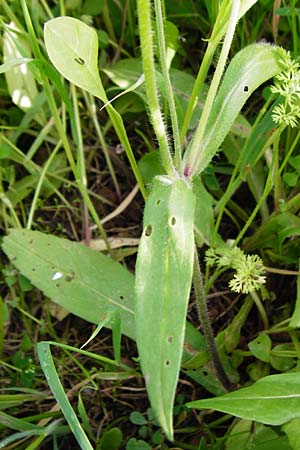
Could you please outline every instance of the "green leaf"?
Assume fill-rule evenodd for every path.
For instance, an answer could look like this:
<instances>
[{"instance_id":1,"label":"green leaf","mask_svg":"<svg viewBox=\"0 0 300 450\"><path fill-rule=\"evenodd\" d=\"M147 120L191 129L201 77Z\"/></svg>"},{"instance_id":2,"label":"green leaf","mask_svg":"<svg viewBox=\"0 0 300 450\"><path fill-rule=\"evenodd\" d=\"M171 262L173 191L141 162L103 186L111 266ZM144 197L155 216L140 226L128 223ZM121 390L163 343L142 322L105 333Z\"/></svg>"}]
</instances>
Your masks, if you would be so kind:
<instances>
[{"instance_id":1,"label":"green leaf","mask_svg":"<svg viewBox=\"0 0 300 450\"><path fill-rule=\"evenodd\" d=\"M14 407L22 404L29 401L32 402L37 402L42 400L46 398L48 396L47 395L39 392L26 389L26 392L25 392L21 394L6 394L0 395L0 410Z\"/></svg>"},{"instance_id":2,"label":"green leaf","mask_svg":"<svg viewBox=\"0 0 300 450\"><path fill-rule=\"evenodd\" d=\"M282 426L282 432L283 430L286 434L288 438L290 444L293 450L299 450L300 434L300 419L294 419Z\"/></svg>"},{"instance_id":3,"label":"green leaf","mask_svg":"<svg viewBox=\"0 0 300 450\"><path fill-rule=\"evenodd\" d=\"M136 324L137 342L141 364L151 405L156 417L169 439L173 439L173 431L172 418L174 397L179 374L185 330L185 320L190 291L192 277L194 240L193 235L193 225L195 202L193 192L183 179L172 180L167 177L157 177L154 181L153 189L147 201L144 214L144 227L140 243L136 267Z\"/></svg>"},{"instance_id":4,"label":"green leaf","mask_svg":"<svg viewBox=\"0 0 300 450\"><path fill-rule=\"evenodd\" d=\"M45 294L69 311L93 323L97 324L103 320L110 311L118 310L120 312L122 333L132 338L135 336L135 331L133 305L133 296L134 276L119 264L108 257L84 246L84 245L34 231L24 230L12 230L4 240L3 249L20 271L36 286L41 288Z\"/></svg>"},{"instance_id":5,"label":"green leaf","mask_svg":"<svg viewBox=\"0 0 300 450\"><path fill-rule=\"evenodd\" d=\"M8 428L20 431L42 431L44 428L38 425L35 425L23 419L20 419L12 416L1 411L0 414L0 424L1 424Z\"/></svg>"},{"instance_id":6,"label":"green leaf","mask_svg":"<svg viewBox=\"0 0 300 450\"><path fill-rule=\"evenodd\" d=\"M247 420L241 420L231 429L230 434L226 442L226 450L240 449L247 450L253 449L258 450L291 450L291 449L285 436L279 436L274 430L259 423L254 423Z\"/></svg>"},{"instance_id":7,"label":"green leaf","mask_svg":"<svg viewBox=\"0 0 300 450\"><path fill-rule=\"evenodd\" d=\"M257 421L271 425L280 425L300 416L300 374L299 373L291 373L276 375L271 375L261 379L251 386L215 398L195 401L187 404L188 407L198 409L212 409L246 419Z\"/></svg>"},{"instance_id":8,"label":"green leaf","mask_svg":"<svg viewBox=\"0 0 300 450\"><path fill-rule=\"evenodd\" d=\"M68 423L70 428L78 442L79 445L82 450L92 450L92 447L84 431L81 426L79 421L64 391L56 371L52 357L49 343L45 342L40 342L37 346L38 356L46 378L51 390L63 413Z\"/></svg>"},{"instance_id":9,"label":"green leaf","mask_svg":"<svg viewBox=\"0 0 300 450\"><path fill-rule=\"evenodd\" d=\"M79 243L34 231L14 229L10 231L9 235L4 238L3 247L4 251L18 270L55 302L70 312L96 325L105 320L105 327L114 327L114 321L107 323L107 317L113 320L120 307L121 332L135 340L134 307L134 276L121 265L108 257ZM192 353L200 346L199 341L203 345L204 338L188 321L185 338L187 342L186 346ZM57 280L52 279L55 274L63 274L61 278ZM70 280L72 273L77 276Z\"/></svg>"},{"instance_id":10,"label":"green leaf","mask_svg":"<svg viewBox=\"0 0 300 450\"><path fill-rule=\"evenodd\" d=\"M260 360L266 362L270 362L270 354L271 350L272 342L270 338L267 334L263 333L260 333L258 337L256 339L249 343L248 347L253 355Z\"/></svg>"},{"instance_id":11,"label":"green leaf","mask_svg":"<svg viewBox=\"0 0 300 450\"><path fill-rule=\"evenodd\" d=\"M57 69L66 79L104 101L108 100L107 99L102 83L99 76L98 63L98 39L96 31L84 23L72 17L58 17L46 22L44 29L44 36L47 53L52 63Z\"/></svg>"},{"instance_id":12,"label":"green leaf","mask_svg":"<svg viewBox=\"0 0 300 450\"><path fill-rule=\"evenodd\" d=\"M161 158L158 151L152 151L143 155L138 164L140 171L144 181L145 185L151 185L152 181L155 176L164 174L164 170L162 164Z\"/></svg>"},{"instance_id":13,"label":"green leaf","mask_svg":"<svg viewBox=\"0 0 300 450\"><path fill-rule=\"evenodd\" d=\"M134 438L130 438L126 445L126 450L151 450L151 446L144 441L142 440L138 440Z\"/></svg>"},{"instance_id":14,"label":"green leaf","mask_svg":"<svg viewBox=\"0 0 300 450\"><path fill-rule=\"evenodd\" d=\"M147 420L141 413L137 411L134 411L130 414L129 419L133 424L138 425L143 425L147 424Z\"/></svg>"},{"instance_id":15,"label":"green leaf","mask_svg":"<svg viewBox=\"0 0 300 450\"><path fill-rule=\"evenodd\" d=\"M266 44L252 44L237 53L230 63L216 98L204 132L204 136L199 149L200 158L198 159L197 168L195 168L194 173L200 173L205 169L221 145L246 101L250 96L259 86L282 70L280 62L282 54L282 49Z\"/></svg>"},{"instance_id":16,"label":"green leaf","mask_svg":"<svg viewBox=\"0 0 300 450\"><path fill-rule=\"evenodd\" d=\"M298 179L298 177L297 173L293 172L287 172L283 174L283 181L290 187L295 187L297 183Z\"/></svg>"},{"instance_id":17,"label":"green leaf","mask_svg":"<svg viewBox=\"0 0 300 450\"><path fill-rule=\"evenodd\" d=\"M296 365L296 361L295 357L291 356L290 355L293 350L290 345L286 344L280 344L273 347L273 348L271 352L270 359L270 363L272 367L278 371L283 372L285 372L289 370Z\"/></svg>"},{"instance_id":18,"label":"green leaf","mask_svg":"<svg viewBox=\"0 0 300 450\"><path fill-rule=\"evenodd\" d=\"M117 450L121 448L123 436L121 431L118 427L114 427L104 433L101 443L101 450Z\"/></svg>"},{"instance_id":19,"label":"green leaf","mask_svg":"<svg viewBox=\"0 0 300 450\"><path fill-rule=\"evenodd\" d=\"M56 68L66 79L107 103L108 100L99 75L98 66L98 39L96 31L84 23L71 17L59 17L49 21L45 24L44 33L45 43L48 54L51 61ZM126 132L122 118L112 105L108 103L107 111L120 141L124 148L137 181L144 197L146 197L146 193L128 137Z\"/></svg>"}]
</instances>

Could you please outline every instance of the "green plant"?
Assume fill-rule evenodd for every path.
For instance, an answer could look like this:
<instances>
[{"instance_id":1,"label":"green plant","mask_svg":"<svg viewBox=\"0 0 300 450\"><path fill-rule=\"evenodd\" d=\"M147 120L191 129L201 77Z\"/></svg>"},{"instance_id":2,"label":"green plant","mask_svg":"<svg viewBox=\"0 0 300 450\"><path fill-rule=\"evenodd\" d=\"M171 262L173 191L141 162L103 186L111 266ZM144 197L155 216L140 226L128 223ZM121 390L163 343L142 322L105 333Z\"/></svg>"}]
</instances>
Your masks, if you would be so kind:
<instances>
[{"instance_id":1,"label":"green plant","mask_svg":"<svg viewBox=\"0 0 300 450\"><path fill-rule=\"evenodd\" d=\"M129 368L120 364L120 337L122 333L137 341L141 366L153 411L168 439L173 440L173 404L181 365L191 373L211 358L218 378L213 393L221 393L228 389L235 380L235 375L222 348L221 337L214 341L206 306L206 296L195 244L200 239L193 229L203 230L194 216L201 199L198 176L205 171L234 124L247 98L263 83L284 70L291 61L283 49L265 44L252 44L238 52L224 71L237 22L256 1L223 1L216 16L214 28L210 39L182 121L179 120L179 112L172 86L170 60L167 56L166 26L163 6L159 0L154 0L155 26L151 19L152 5L150 1L138 0L139 29L145 89L140 95L147 100L150 117L158 143L162 173L153 180L151 191L148 195L131 147L122 118L115 106L118 97L109 101L98 72L96 31L72 17L58 17L45 24L45 44L49 58L59 73L72 83L103 102L113 126L124 148L139 186L146 200L143 230L138 252L135 277L117 263L82 246L32 231L14 230L5 240L3 248L15 265L50 297L71 311L101 326L107 326L113 329L115 359L106 362L131 375ZM87 191L84 154L75 91L72 86L72 105L58 76L55 72L56 87L70 115L77 147L76 164L49 89L48 96L56 121L60 142L64 148L81 193L107 244L107 249L112 254L110 246ZM228 260L217 263L218 273L227 265L238 271L230 285L237 292L251 293L266 325L267 321L262 304L254 293L265 281L262 264L257 256L245 255L235 246ZM49 343L41 342L38 346L41 364L53 393L82 448L92 448L60 385L51 356ZM268 401L260 393L268 385L288 378L263 378L259 384L246 389L262 401L262 411L243 414L232 406L232 398L236 398L239 406L249 406L243 399L243 390L227 394L219 399L192 403L188 406L218 408L218 402L228 401L229 407L225 411L243 417L277 425L279 421L267 418ZM207 92L201 114L192 140L186 150L183 144L186 137L198 98L206 88L204 84L214 53L224 37L223 45L214 74ZM202 347L194 344L201 336L185 321L192 282L194 286L199 313L207 343ZM25 2L21 2L35 53L35 59L12 61L1 70L21 63L34 64L46 84L44 67L51 71L38 48ZM287 120L291 112L277 105L272 114L277 122L281 118L280 126L271 137L276 147L285 125L293 125L299 115L295 102L298 92L284 104L294 110L294 121ZM242 238L273 186L272 176L279 173L275 151L263 195L235 241L236 245ZM252 144L250 137L235 167L236 173L245 171L247 166L258 158L261 149L258 145L255 152L248 151ZM197 353L193 362L185 360L186 352L183 345L187 342ZM214 233L204 237L210 245L218 242L218 221ZM138 91L142 78L140 73L126 92ZM224 205L242 178L239 174L231 183L232 191L224 196ZM221 251L228 257L229 249L223 244L214 251L214 260ZM295 397L295 407L290 418L298 416L299 406ZM157 34L157 56L153 39L153 26ZM277 409L281 406L275 395L270 394ZM255 276L250 280L243 275L245 271ZM32 219L31 214L27 226L31 229ZM283 389L278 396L284 396L288 393ZM277 84L274 90L282 94ZM219 219L224 209L220 205ZM49 169L50 161L42 175ZM171 133L166 132L169 125Z\"/></svg>"}]
</instances>

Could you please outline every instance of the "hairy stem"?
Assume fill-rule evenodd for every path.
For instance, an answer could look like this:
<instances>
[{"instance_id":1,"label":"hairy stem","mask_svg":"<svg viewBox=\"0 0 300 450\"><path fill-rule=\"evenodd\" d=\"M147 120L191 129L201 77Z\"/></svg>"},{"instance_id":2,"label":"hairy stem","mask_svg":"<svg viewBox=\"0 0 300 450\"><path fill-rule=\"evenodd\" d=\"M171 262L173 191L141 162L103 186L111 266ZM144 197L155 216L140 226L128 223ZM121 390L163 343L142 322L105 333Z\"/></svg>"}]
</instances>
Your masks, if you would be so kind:
<instances>
[{"instance_id":1,"label":"hairy stem","mask_svg":"<svg viewBox=\"0 0 300 450\"><path fill-rule=\"evenodd\" d=\"M217 93L226 64L227 58L229 53L235 30L239 15L240 0L233 0L231 14L223 45L217 67L212 80L207 96L199 123L195 133L193 143L187 160L185 172L188 169L189 174L194 175L201 171L200 163L201 165L201 156L199 153L200 144L203 139L206 125Z\"/></svg>"},{"instance_id":2,"label":"hairy stem","mask_svg":"<svg viewBox=\"0 0 300 450\"><path fill-rule=\"evenodd\" d=\"M174 143L174 162L177 169L180 175L182 175L182 169L181 150L179 130L175 101L168 68L165 41L164 24L164 20L162 12L162 4L161 0L154 0L155 11L157 28L158 40L158 48L159 52L161 69L164 77L167 97L168 106L171 120Z\"/></svg>"},{"instance_id":3,"label":"hairy stem","mask_svg":"<svg viewBox=\"0 0 300 450\"><path fill-rule=\"evenodd\" d=\"M150 115L158 143L163 164L168 175L174 175L176 172L173 163L168 140L167 133L160 106L158 94L155 70L153 40L153 33L151 19L151 0L138 0L137 2L139 29L143 65L145 81L146 92Z\"/></svg>"},{"instance_id":4,"label":"hairy stem","mask_svg":"<svg viewBox=\"0 0 300 450\"><path fill-rule=\"evenodd\" d=\"M207 342L213 365L218 379L223 386L226 391L230 390L232 387L232 385L226 374L224 370L219 356L214 337L210 319L208 314L205 291L203 283L201 270L196 247L195 245L194 259L193 282L194 289L195 293L197 310L200 322L202 326L202 330Z\"/></svg>"}]
</instances>

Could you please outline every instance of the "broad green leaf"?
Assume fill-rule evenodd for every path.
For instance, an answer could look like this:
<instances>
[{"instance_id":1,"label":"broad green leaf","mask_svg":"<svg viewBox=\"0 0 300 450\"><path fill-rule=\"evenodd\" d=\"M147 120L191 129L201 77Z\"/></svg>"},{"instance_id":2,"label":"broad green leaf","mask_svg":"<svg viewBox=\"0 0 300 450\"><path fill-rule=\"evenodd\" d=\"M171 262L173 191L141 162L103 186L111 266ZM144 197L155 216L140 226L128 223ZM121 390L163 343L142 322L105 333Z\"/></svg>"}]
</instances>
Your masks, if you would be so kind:
<instances>
[{"instance_id":1,"label":"broad green leaf","mask_svg":"<svg viewBox=\"0 0 300 450\"><path fill-rule=\"evenodd\" d=\"M270 362L270 355L272 344L272 342L269 336L265 333L260 333L258 337L254 340L248 344L248 346L251 352L254 356L262 361L266 362Z\"/></svg>"},{"instance_id":2,"label":"broad green leaf","mask_svg":"<svg viewBox=\"0 0 300 450\"><path fill-rule=\"evenodd\" d=\"M183 179L172 180L167 177L157 177L154 181L153 189L147 201L144 214L144 226L140 243L136 267L136 322L137 344L143 373L151 406L157 419L169 439L173 439L173 427L172 422L174 397L179 374L185 330L185 322L192 277L194 240L193 235L193 227L195 203L193 192Z\"/></svg>"},{"instance_id":3,"label":"broad green leaf","mask_svg":"<svg viewBox=\"0 0 300 450\"><path fill-rule=\"evenodd\" d=\"M122 445L123 437L121 430L117 427L114 427L109 430L105 432L104 431L103 437L101 441L101 449L104 450L116 450L120 449Z\"/></svg>"},{"instance_id":4,"label":"broad green leaf","mask_svg":"<svg viewBox=\"0 0 300 450\"><path fill-rule=\"evenodd\" d=\"M300 416L300 372L291 373L275 375L271 375L261 379L249 387L243 388L216 398L207 399L194 401L187 404L188 407L198 409L212 409L233 415L242 418L252 420L271 425L280 425Z\"/></svg>"},{"instance_id":5,"label":"broad green leaf","mask_svg":"<svg viewBox=\"0 0 300 450\"><path fill-rule=\"evenodd\" d=\"M92 28L84 23L74 18L65 16L56 18L46 22L44 29L44 36L47 53L51 61L56 68L66 79L104 101L108 100L107 99L102 83L99 76L98 62L98 39L96 31Z\"/></svg>"},{"instance_id":6,"label":"broad green leaf","mask_svg":"<svg viewBox=\"0 0 300 450\"><path fill-rule=\"evenodd\" d=\"M22 230L12 230L8 237L4 239L3 249L20 271L36 286L41 288L45 294L69 311L89 321L97 324L106 317L109 311L120 310L122 333L132 338L135 336L135 330L133 306L133 296L134 276L119 264L102 254L88 248L81 244L40 233L36 231Z\"/></svg>"},{"instance_id":7,"label":"broad green leaf","mask_svg":"<svg viewBox=\"0 0 300 450\"><path fill-rule=\"evenodd\" d=\"M66 79L107 103L108 99L99 76L98 61L98 37L96 31L84 23L72 17L58 17L47 22L44 29L44 37L47 52L51 61L56 68ZM112 105L108 104L106 108L119 139L124 148L139 186L144 197L146 197L146 193L128 137L124 125L122 118Z\"/></svg>"},{"instance_id":8,"label":"broad green leaf","mask_svg":"<svg viewBox=\"0 0 300 450\"><path fill-rule=\"evenodd\" d=\"M204 136L199 149L199 158L194 173L200 173L205 169L221 145L246 101L257 88L266 81L274 76L282 70L282 66L280 62L282 55L282 49L266 44L252 44L237 53L230 63L223 80L217 95L204 132Z\"/></svg>"},{"instance_id":9,"label":"broad green leaf","mask_svg":"<svg viewBox=\"0 0 300 450\"><path fill-rule=\"evenodd\" d=\"M40 289L57 304L74 314L97 325L102 321L106 321L110 315L113 320L120 307L121 332L135 340L134 307L134 276L122 266L108 257L79 243L34 231L14 229L4 238L3 249L12 262L24 276L30 279L33 285ZM194 353L204 347L204 337L187 321L185 347L190 350L185 352L185 358L190 357L190 352ZM104 323L110 329L115 323ZM72 274L77 275L73 279L74 285L71 281ZM60 279L53 280L61 275Z\"/></svg>"}]
</instances>

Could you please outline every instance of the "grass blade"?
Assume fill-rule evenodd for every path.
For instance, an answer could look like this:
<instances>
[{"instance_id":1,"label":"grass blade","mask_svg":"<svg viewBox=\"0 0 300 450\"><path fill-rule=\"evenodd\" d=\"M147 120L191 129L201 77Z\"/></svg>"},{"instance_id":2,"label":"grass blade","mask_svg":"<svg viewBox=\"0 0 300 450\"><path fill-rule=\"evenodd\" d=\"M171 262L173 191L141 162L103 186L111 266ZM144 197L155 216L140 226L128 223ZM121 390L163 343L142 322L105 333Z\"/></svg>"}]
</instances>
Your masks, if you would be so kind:
<instances>
[{"instance_id":1,"label":"grass blade","mask_svg":"<svg viewBox=\"0 0 300 450\"><path fill-rule=\"evenodd\" d=\"M72 432L77 440L79 445L82 450L93 450L91 445L66 395L63 388L56 371L52 357L49 343L45 342L40 342L37 347L38 355L40 362L50 388L66 419Z\"/></svg>"}]
</instances>

